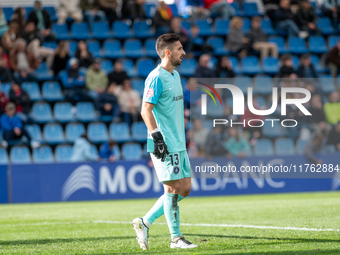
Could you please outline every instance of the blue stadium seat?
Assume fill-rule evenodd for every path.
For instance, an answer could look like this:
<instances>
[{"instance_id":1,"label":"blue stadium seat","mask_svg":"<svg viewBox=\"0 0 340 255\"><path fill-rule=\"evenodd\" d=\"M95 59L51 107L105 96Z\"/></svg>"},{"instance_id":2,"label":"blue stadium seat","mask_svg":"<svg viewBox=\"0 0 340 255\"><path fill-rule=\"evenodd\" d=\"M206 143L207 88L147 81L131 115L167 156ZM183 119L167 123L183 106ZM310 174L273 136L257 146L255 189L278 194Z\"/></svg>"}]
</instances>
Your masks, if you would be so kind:
<instances>
[{"instance_id":1,"label":"blue stadium seat","mask_svg":"<svg viewBox=\"0 0 340 255\"><path fill-rule=\"evenodd\" d=\"M115 160L120 160L121 158L121 153L118 145L115 145L113 148L113 153L115 157ZM105 145L105 143L104 143L100 146L100 150L102 150L102 149Z\"/></svg>"},{"instance_id":2,"label":"blue stadium seat","mask_svg":"<svg viewBox=\"0 0 340 255\"><path fill-rule=\"evenodd\" d=\"M70 88L81 87L85 87L85 81L84 72L83 74L80 70L79 75L80 76L84 78L81 80L76 79L72 79L72 81L69 81L69 77L67 72L66 70L62 70L59 75L61 80L61 82L64 88Z\"/></svg>"},{"instance_id":3,"label":"blue stadium seat","mask_svg":"<svg viewBox=\"0 0 340 255\"><path fill-rule=\"evenodd\" d=\"M242 72L241 68L240 67L238 58L234 56L230 56L229 59L232 65L233 69L236 75L237 74L241 74Z\"/></svg>"},{"instance_id":4,"label":"blue stadium seat","mask_svg":"<svg viewBox=\"0 0 340 255\"><path fill-rule=\"evenodd\" d=\"M46 41L48 42L44 42L42 46L45 47L53 49L56 49L58 45L57 42L53 41Z\"/></svg>"},{"instance_id":5,"label":"blue stadium seat","mask_svg":"<svg viewBox=\"0 0 340 255\"><path fill-rule=\"evenodd\" d=\"M187 20L182 20L181 27L184 29L188 32L190 32L191 25L189 21Z\"/></svg>"},{"instance_id":6,"label":"blue stadium seat","mask_svg":"<svg viewBox=\"0 0 340 255\"><path fill-rule=\"evenodd\" d=\"M327 17L319 17L317 20L317 27L321 29L322 34L326 35L330 35L335 34L335 31L333 27L329 18Z\"/></svg>"},{"instance_id":7,"label":"blue stadium seat","mask_svg":"<svg viewBox=\"0 0 340 255\"><path fill-rule=\"evenodd\" d=\"M283 129L280 124L279 121L273 121L273 128L272 125L272 121L265 121L265 122L262 128L263 135L269 138L276 138L281 137L286 135L286 129Z\"/></svg>"},{"instance_id":8,"label":"blue stadium seat","mask_svg":"<svg viewBox=\"0 0 340 255\"><path fill-rule=\"evenodd\" d=\"M49 104L45 103L35 103L32 108L32 118L39 123L43 123L52 122L53 120L51 108Z\"/></svg>"},{"instance_id":9,"label":"blue stadium seat","mask_svg":"<svg viewBox=\"0 0 340 255\"><path fill-rule=\"evenodd\" d=\"M39 86L38 83L34 82L23 82L21 86L23 90L25 90L28 94L31 100L33 101L37 101L42 99L40 92Z\"/></svg>"},{"instance_id":10,"label":"blue stadium seat","mask_svg":"<svg viewBox=\"0 0 340 255\"><path fill-rule=\"evenodd\" d=\"M328 37L328 48L330 49L336 46L338 41L340 40L340 36L334 35L332 35Z\"/></svg>"},{"instance_id":11,"label":"blue stadium seat","mask_svg":"<svg viewBox=\"0 0 340 255\"><path fill-rule=\"evenodd\" d=\"M41 81L51 80L53 79L53 75L50 71L50 70L45 62L42 62L35 71L35 74L38 80Z\"/></svg>"},{"instance_id":12,"label":"blue stadium seat","mask_svg":"<svg viewBox=\"0 0 340 255\"><path fill-rule=\"evenodd\" d=\"M113 71L113 65L111 60L102 60L101 63L101 69L107 73L105 74L108 74Z\"/></svg>"},{"instance_id":13,"label":"blue stadium seat","mask_svg":"<svg viewBox=\"0 0 340 255\"><path fill-rule=\"evenodd\" d=\"M7 165L9 161L6 149L2 148L0 148L0 164L3 165Z\"/></svg>"},{"instance_id":14,"label":"blue stadium seat","mask_svg":"<svg viewBox=\"0 0 340 255\"><path fill-rule=\"evenodd\" d=\"M263 72L269 74L273 75L278 73L279 71L279 59L277 58L271 57L267 57L262 60Z\"/></svg>"},{"instance_id":15,"label":"blue stadium seat","mask_svg":"<svg viewBox=\"0 0 340 255\"><path fill-rule=\"evenodd\" d=\"M71 38L71 37L68 30L67 24L53 24L52 27L52 31L57 35L57 39L60 40L70 40Z\"/></svg>"},{"instance_id":16,"label":"blue stadium seat","mask_svg":"<svg viewBox=\"0 0 340 255\"><path fill-rule=\"evenodd\" d=\"M266 109L267 109L267 104L266 99L262 96L257 96L256 99L256 101L259 107Z\"/></svg>"},{"instance_id":17,"label":"blue stadium seat","mask_svg":"<svg viewBox=\"0 0 340 255\"><path fill-rule=\"evenodd\" d=\"M72 113L72 107L71 103L67 102L57 102L54 106L54 116L57 121L61 123L65 123L69 122L74 121L74 117Z\"/></svg>"},{"instance_id":18,"label":"blue stadium seat","mask_svg":"<svg viewBox=\"0 0 340 255\"><path fill-rule=\"evenodd\" d=\"M275 140L275 151L277 155L292 155L296 154L295 149L294 142L292 138L279 138Z\"/></svg>"},{"instance_id":19,"label":"blue stadium seat","mask_svg":"<svg viewBox=\"0 0 340 255\"><path fill-rule=\"evenodd\" d=\"M220 51L224 48L225 44L224 40L220 37L209 37L207 40L207 44L213 47L214 48L214 52Z\"/></svg>"},{"instance_id":20,"label":"blue stadium seat","mask_svg":"<svg viewBox=\"0 0 340 255\"><path fill-rule=\"evenodd\" d=\"M259 75L254 78L254 93L252 94L267 95L272 95L273 81L271 77L266 75Z\"/></svg>"},{"instance_id":21,"label":"blue stadium seat","mask_svg":"<svg viewBox=\"0 0 340 255\"><path fill-rule=\"evenodd\" d=\"M134 64L133 60L129 59L121 59L122 62L124 67L124 71L128 73L127 74L130 78L137 77L138 73L137 74L137 69Z\"/></svg>"},{"instance_id":22,"label":"blue stadium seat","mask_svg":"<svg viewBox=\"0 0 340 255\"><path fill-rule=\"evenodd\" d=\"M65 141L63 130L62 126L59 124L46 124L43 129L43 133L44 139L47 143L51 144L55 144L64 143Z\"/></svg>"},{"instance_id":23,"label":"blue stadium seat","mask_svg":"<svg viewBox=\"0 0 340 255\"><path fill-rule=\"evenodd\" d=\"M319 78L319 82L321 86L322 91L327 94L332 92L336 90L334 83L334 80L332 76L330 75L320 75Z\"/></svg>"},{"instance_id":24,"label":"blue stadium seat","mask_svg":"<svg viewBox=\"0 0 340 255\"><path fill-rule=\"evenodd\" d=\"M3 8L3 12L7 21L10 21L12 16L14 12L13 7L1 7Z\"/></svg>"},{"instance_id":25,"label":"blue stadium seat","mask_svg":"<svg viewBox=\"0 0 340 255\"><path fill-rule=\"evenodd\" d=\"M52 21L55 22L57 21L57 18L56 11L54 6L45 6L43 9L47 11L50 15Z\"/></svg>"},{"instance_id":26,"label":"blue stadium seat","mask_svg":"<svg viewBox=\"0 0 340 255\"><path fill-rule=\"evenodd\" d=\"M152 19L156 11L157 7L157 5L156 4L151 2L152 3L146 3L142 6L144 6L144 10L147 18Z\"/></svg>"},{"instance_id":27,"label":"blue stadium seat","mask_svg":"<svg viewBox=\"0 0 340 255\"><path fill-rule=\"evenodd\" d=\"M145 78L146 78L149 74L155 67L155 61L152 59L138 59L137 62L137 68L138 76Z\"/></svg>"},{"instance_id":28,"label":"blue stadium seat","mask_svg":"<svg viewBox=\"0 0 340 255\"><path fill-rule=\"evenodd\" d=\"M235 86L239 87L245 95L248 93L248 87L252 87L252 82L250 77L245 75L243 76L239 75L234 78L234 82Z\"/></svg>"},{"instance_id":29,"label":"blue stadium seat","mask_svg":"<svg viewBox=\"0 0 340 255\"><path fill-rule=\"evenodd\" d=\"M131 128L132 136L133 140L137 142L146 142L147 138L147 128L144 122L135 122L137 123L133 123Z\"/></svg>"},{"instance_id":30,"label":"blue stadium seat","mask_svg":"<svg viewBox=\"0 0 340 255\"><path fill-rule=\"evenodd\" d=\"M248 56L241 59L241 64L242 72L249 75L254 75L260 73L261 71L259 60L256 56Z\"/></svg>"},{"instance_id":31,"label":"blue stadium seat","mask_svg":"<svg viewBox=\"0 0 340 255\"><path fill-rule=\"evenodd\" d=\"M158 58L158 56L157 52L155 48L156 43L156 39L147 39L145 42L146 55L149 57L156 58Z\"/></svg>"},{"instance_id":32,"label":"blue stadium seat","mask_svg":"<svg viewBox=\"0 0 340 255\"><path fill-rule=\"evenodd\" d=\"M220 18L217 18L215 21L214 28L215 34L221 36L226 36L229 28L229 20Z\"/></svg>"},{"instance_id":33,"label":"blue stadium seat","mask_svg":"<svg viewBox=\"0 0 340 255\"><path fill-rule=\"evenodd\" d=\"M111 123L109 129L110 138L117 142L118 143L128 142L132 140L129 127L127 123Z\"/></svg>"},{"instance_id":34,"label":"blue stadium seat","mask_svg":"<svg viewBox=\"0 0 340 255\"><path fill-rule=\"evenodd\" d=\"M308 53L308 49L306 48L306 44L305 40L298 37L290 37L288 40L288 45L291 53L298 54L303 54Z\"/></svg>"},{"instance_id":35,"label":"blue stadium seat","mask_svg":"<svg viewBox=\"0 0 340 255\"><path fill-rule=\"evenodd\" d=\"M273 26L271 20L269 18L265 18L262 20L261 27L267 35L271 35L275 34L275 29L274 31Z\"/></svg>"},{"instance_id":36,"label":"blue stadium seat","mask_svg":"<svg viewBox=\"0 0 340 255\"><path fill-rule=\"evenodd\" d=\"M250 29L251 28L251 24L250 20L251 19L245 18L243 20L243 27L242 29L244 33L247 33Z\"/></svg>"},{"instance_id":37,"label":"blue stadium seat","mask_svg":"<svg viewBox=\"0 0 340 255\"><path fill-rule=\"evenodd\" d=\"M41 146L41 147L33 149L32 157L33 159L33 163L52 163L54 162L52 149L51 148L50 146Z\"/></svg>"},{"instance_id":38,"label":"blue stadium seat","mask_svg":"<svg viewBox=\"0 0 340 255\"><path fill-rule=\"evenodd\" d=\"M327 53L328 51L326 44L326 42L323 36L310 36L308 39L309 48L310 52L314 53L319 54Z\"/></svg>"},{"instance_id":39,"label":"blue stadium seat","mask_svg":"<svg viewBox=\"0 0 340 255\"><path fill-rule=\"evenodd\" d=\"M151 28L151 24L150 26L147 21L136 21L138 22L134 22L133 26L134 34L137 38L149 38L154 36L154 33Z\"/></svg>"},{"instance_id":40,"label":"blue stadium seat","mask_svg":"<svg viewBox=\"0 0 340 255\"><path fill-rule=\"evenodd\" d=\"M131 80L132 88L138 91L141 96L142 97L143 97L144 91L144 85L145 83L143 79L140 79L136 78L138 79L133 79Z\"/></svg>"},{"instance_id":41,"label":"blue stadium seat","mask_svg":"<svg viewBox=\"0 0 340 255\"><path fill-rule=\"evenodd\" d=\"M125 56L131 58L139 58L145 56L145 53L142 44L141 40L137 39L129 39L125 41L124 46L125 52Z\"/></svg>"},{"instance_id":42,"label":"blue stadium seat","mask_svg":"<svg viewBox=\"0 0 340 255\"><path fill-rule=\"evenodd\" d=\"M102 143L107 141L108 139L108 135L106 125L103 123L90 123L87 129L87 135L90 141L97 144L98 143Z\"/></svg>"},{"instance_id":43,"label":"blue stadium seat","mask_svg":"<svg viewBox=\"0 0 340 255\"><path fill-rule=\"evenodd\" d=\"M78 43L75 41L69 41L69 52L70 56L74 56L78 46Z\"/></svg>"},{"instance_id":44,"label":"blue stadium seat","mask_svg":"<svg viewBox=\"0 0 340 255\"><path fill-rule=\"evenodd\" d=\"M142 149L140 144L132 143L127 143L129 144L124 144L122 147L122 158L126 160L140 160L142 157Z\"/></svg>"},{"instance_id":45,"label":"blue stadium seat","mask_svg":"<svg viewBox=\"0 0 340 255\"><path fill-rule=\"evenodd\" d=\"M322 73L326 71L326 69L323 65L323 63L321 66L320 61L320 60L318 56L316 55L312 55L310 56L311 62L314 66L315 67L317 72L320 73Z\"/></svg>"},{"instance_id":46,"label":"blue stadium seat","mask_svg":"<svg viewBox=\"0 0 340 255\"><path fill-rule=\"evenodd\" d=\"M168 5L171 9L174 17L178 17L178 11L177 6L174 2L174 4L170 4Z\"/></svg>"},{"instance_id":47,"label":"blue stadium seat","mask_svg":"<svg viewBox=\"0 0 340 255\"><path fill-rule=\"evenodd\" d=\"M241 14L239 5L237 1L234 1L229 4L234 8L235 12L236 17L237 16L240 16Z\"/></svg>"},{"instance_id":48,"label":"blue stadium seat","mask_svg":"<svg viewBox=\"0 0 340 255\"><path fill-rule=\"evenodd\" d=\"M131 21L115 21L112 26L113 34L114 32L114 37L121 39L125 39L133 37L133 33L131 31Z\"/></svg>"},{"instance_id":49,"label":"blue stadium seat","mask_svg":"<svg viewBox=\"0 0 340 255\"><path fill-rule=\"evenodd\" d=\"M89 28L88 24L85 22L75 22L71 24L71 35L73 39L78 40L85 40L90 39L90 35Z\"/></svg>"},{"instance_id":50,"label":"blue stadium seat","mask_svg":"<svg viewBox=\"0 0 340 255\"><path fill-rule=\"evenodd\" d=\"M296 150L297 154L303 154L304 152L305 146L306 146L308 142L309 141L305 140L298 139L296 145Z\"/></svg>"},{"instance_id":51,"label":"blue stadium seat","mask_svg":"<svg viewBox=\"0 0 340 255\"><path fill-rule=\"evenodd\" d=\"M113 37L113 35L110 30L110 27L108 22L103 21L101 22L94 22L92 28L92 36L97 39L99 40L103 40L108 39Z\"/></svg>"},{"instance_id":52,"label":"blue stadium seat","mask_svg":"<svg viewBox=\"0 0 340 255\"><path fill-rule=\"evenodd\" d=\"M274 154L274 150L272 142L268 139L258 139L255 145L254 146L254 155L257 156L273 156Z\"/></svg>"},{"instance_id":53,"label":"blue stadium seat","mask_svg":"<svg viewBox=\"0 0 340 255\"><path fill-rule=\"evenodd\" d=\"M196 20L195 22L196 24L199 28L199 36L203 36L203 37L212 35L211 22L210 22L207 20Z\"/></svg>"},{"instance_id":54,"label":"blue stadium seat","mask_svg":"<svg viewBox=\"0 0 340 255\"><path fill-rule=\"evenodd\" d=\"M51 102L64 100L64 95L62 94L62 90L60 85L59 82L44 82L42 86L42 97L48 101L52 101Z\"/></svg>"},{"instance_id":55,"label":"blue stadium seat","mask_svg":"<svg viewBox=\"0 0 340 255\"><path fill-rule=\"evenodd\" d=\"M271 37L269 38L269 42L275 43L277 45L278 51L280 54L284 54L289 52L288 48L286 46L285 39L283 37L279 36L277 37Z\"/></svg>"},{"instance_id":56,"label":"blue stadium seat","mask_svg":"<svg viewBox=\"0 0 340 255\"><path fill-rule=\"evenodd\" d=\"M12 83L3 83L5 82L1 83L1 91L3 91L7 96L9 95L9 91L11 90Z\"/></svg>"},{"instance_id":57,"label":"blue stadium seat","mask_svg":"<svg viewBox=\"0 0 340 255\"><path fill-rule=\"evenodd\" d=\"M97 117L95 112L95 108L92 102L78 102L76 105L77 109L76 113L76 117L79 121L84 122L89 122L97 120Z\"/></svg>"},{"instance_id":58,"label":"blue stadium seat","mask_svg":"<svg viewBox=\"0 0 340 255\"><path fill-rule=\"evenodd\" d=\"M260 14L257 7L257 3L253 2L243 2L242 8L243 10L243 15L248 17L259 16Z\"/></svg>"},{"instance_id":59,"label":"blue stadium seat","mask_svg":"<svg viewBox=\"0 0 340 255\"><path fill-rule=\"evenodd\" d=\"M71 161L72 153L73 153L72 146L68 145L57 145L55 151L55 161L58 162L69 162Z\"/></svg>"},{"instance_id":60,"label":"blue stadium seat","mask_svg":"<svg viewBox=\"0 0 340 255\"><path fill-rule=\"evenodd\" d=\"M25 10L25 16L26 20L27 20L30 13L31 12L33 11L33 6L25 6L23 7Z\"/></svg>"},{"instance_id":61,"label":"blue stadium seat","mask_svg":"<svg viewBox=\"0 0 340 255\"><path fill-rule=\"evenodd\" d=\"M106 40L103 45L103 56L104 56L108 58L119 58L123 56L122 51L122 49L121 42L117 40Z\"/></svg>"},{"instance_id":62,"label":"blue stadium seat","mask_svg":"<svg viewBox=\"0 0 340 255\"><path fill-rule=\"evenodd\" d=\"M293 66L294 69L297 69L300 63L299 64L299 60L298 56L294 55L292 55L291 58L292 58Z\"/></svg>"},{"instance_id":63,"label":"blue stadium seat","mask_svg":"<svg viewBox=\"0 0 340 255\"><path fill-rule=\"evenodd\" d=\"M44 142L43 141L41 130L39 125L35 124L31 125L25 125L25 128L27 132L28 132L31 137L32 140L40 142Z\"/></svg>"},{"instance_id":64,"label":"blue stadium seat","mask_svg":"<svg viewBox=\"0 0 340 255\"><path fill-rule=\"evenodd\" d=\"M12 164L24 164L31 163L31 158L30 153L28 147L24 146L15 146L11 148L10 153L10 160Z\"/></svg>"},{"instance_id":65,"label":"blue stadium seat","mask_svg":"<svg viewBox=\"0 0 340 255\"><path fill-rule=\"evenodd\" d=\"M186 76L193 76L197 67L197 62L195 58L192 58L188 59L184 59L182 60L182 64L178 69L178 71L181 75Z\"/></svg>"},{"instance_id":66,"label":"blue stadium seat","mask_svg":"<svg viewBox=\"0 0 340 255\"><path fill-rule=\"evenodd\" d=\"M70 123L66 125L65 132L66 140L69 142L73 142L79 137L83 134L84 134L86 130L85 129L84 125L80 123Z\"/></svg>"},{"instance_id":67,"label":"blue stadium seat","mask_svg":"<svg viewBox=\"0 0 340 255\"><path fill-rule=\"evenodd\" d=\"M93 56L93 57L97 58L101 58L103 55L101 51L101 47L99 41L95 40L90 40L86 42L87 44L88 50Z\"/></svg>"}]
</instances>

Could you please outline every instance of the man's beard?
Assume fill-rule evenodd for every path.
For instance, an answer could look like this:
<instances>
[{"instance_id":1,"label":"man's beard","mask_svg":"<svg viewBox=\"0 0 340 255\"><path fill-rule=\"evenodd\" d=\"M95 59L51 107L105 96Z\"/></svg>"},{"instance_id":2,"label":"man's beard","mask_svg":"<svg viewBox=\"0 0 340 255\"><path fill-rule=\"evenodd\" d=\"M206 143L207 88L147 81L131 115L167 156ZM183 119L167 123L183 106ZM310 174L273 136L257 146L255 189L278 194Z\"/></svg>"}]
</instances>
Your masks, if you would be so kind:
<instances>
[{"instance_id":1,"label":"man's beard","mask_svg":"<svg viewBox=\"0 0 340 255\"><path fill-rule=\"evenodd\" d=\"M170 61L172 65L176 67L177 66L181 65L181 60L179 59L180 60L176 60L172 55Z\"/></svg>"}]
</instances>

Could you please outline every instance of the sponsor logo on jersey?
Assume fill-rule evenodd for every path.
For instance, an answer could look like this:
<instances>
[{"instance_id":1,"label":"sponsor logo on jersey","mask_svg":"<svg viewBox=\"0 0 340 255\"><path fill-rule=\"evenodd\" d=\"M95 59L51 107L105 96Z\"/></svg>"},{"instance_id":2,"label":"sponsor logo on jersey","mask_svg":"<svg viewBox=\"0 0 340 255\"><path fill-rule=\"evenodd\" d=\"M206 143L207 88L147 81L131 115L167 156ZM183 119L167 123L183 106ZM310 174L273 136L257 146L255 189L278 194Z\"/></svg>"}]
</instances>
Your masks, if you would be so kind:
<instances>
[{"instance_id":1,"label":"sponsor logo on jersey","mask_svg":"<svg viewBox=\"0 0 340 255\"><path fill-rule=\"evenodd\" d=\"M146 97L152 97L154 94L154 90L152 88L148 88L148 90L146 92Z\"/></svg>"},{"instance_id":2,"label":"sponsor logo on jersey","mask_svg":"<svg viewBox=\"0 0 340 255\"><path fill-rule=\"evenodd\" d=\"M183 95L178 96L174 97L173 98L172 102L175 101L182 100L183 99Z\"/></svg>"}]
</instances>

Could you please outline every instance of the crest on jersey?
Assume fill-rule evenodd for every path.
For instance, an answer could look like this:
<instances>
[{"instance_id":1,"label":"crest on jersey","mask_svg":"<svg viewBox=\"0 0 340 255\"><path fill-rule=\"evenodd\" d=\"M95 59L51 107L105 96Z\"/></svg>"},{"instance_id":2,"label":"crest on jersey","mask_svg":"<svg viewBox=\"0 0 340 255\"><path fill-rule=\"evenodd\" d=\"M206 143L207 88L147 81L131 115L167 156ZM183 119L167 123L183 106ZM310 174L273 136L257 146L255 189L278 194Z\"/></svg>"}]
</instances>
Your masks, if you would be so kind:
<instances>
[{"instance_id":1,"label":"crest on jersey","mask_svg":"<svg viewBox=\"0 0 340 255\"><path fill-rule=\"evenodd\" d=\"M146 92L146 97L152 97L154 94L154 90L152 88L148 88L148 90Z\"/></svg>"},{"instance_id":2,"label":"crest on jersey","mask_svg":"<svg viewBox=\"0 0 340 255\"><path fill-rule=\"evenodd\" d=\"M177 167L174 167L173 172L176 174L178 174L180 170L179 167L175 166Z\"/></svg>"}]
</instances>

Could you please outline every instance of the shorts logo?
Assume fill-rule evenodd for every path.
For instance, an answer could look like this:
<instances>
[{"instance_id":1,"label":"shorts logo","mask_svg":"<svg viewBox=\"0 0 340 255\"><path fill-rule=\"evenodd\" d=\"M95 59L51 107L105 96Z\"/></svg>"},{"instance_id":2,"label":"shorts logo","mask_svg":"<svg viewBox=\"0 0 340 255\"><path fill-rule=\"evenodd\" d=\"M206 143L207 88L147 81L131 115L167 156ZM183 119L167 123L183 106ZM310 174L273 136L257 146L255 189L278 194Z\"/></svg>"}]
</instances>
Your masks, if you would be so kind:
<instances>
[{"instance_id":1,"label":"shorts logo","mask_svg":"<svg viewBox=\"0 0 340 255\"><path fill-rule=\"evenodd\" d=\"M154 90L151 88L149 88L146 92L146 97L152 97L154 94Z\"/></svg>"},{"instance_id":2,"label":"shorts logo","mask_svg":"<svg viewBox=\"0 0 340 255\"><path fill-rule=\"evenodd\" d=\"M173 172L176 174L178 174L180 170L179 167L174 167Z\"/></svg>"}]
</instances>

